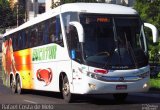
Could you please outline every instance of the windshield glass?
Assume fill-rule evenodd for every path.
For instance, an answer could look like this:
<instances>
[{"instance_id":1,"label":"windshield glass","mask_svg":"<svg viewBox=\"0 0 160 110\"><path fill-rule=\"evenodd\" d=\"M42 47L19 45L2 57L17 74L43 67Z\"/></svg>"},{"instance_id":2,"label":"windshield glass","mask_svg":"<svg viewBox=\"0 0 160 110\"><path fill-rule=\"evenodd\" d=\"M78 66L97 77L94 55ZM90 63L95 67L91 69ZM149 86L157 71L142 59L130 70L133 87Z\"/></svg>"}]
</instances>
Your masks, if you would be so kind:
<instances>
[{"instance_id":1,"label":"windshield glass","mask_svg":"<svg viewBox=\"0 0 160 110\"><path fill-rule=\"evenodd\" d=\"M91 64L94 63L101 64L105 66L105 67L120 68L133 68L147 65L148 61L148 60L145 54L147 52L147 48L145 40L145 38L143 30L143 26L141 22L137 16L121 16L94 14L80 14L80 22L82 25L84 29L85 41L83 45L84 53L84 57L86 61L87 62Z\"/></svg>"}]
</instances>

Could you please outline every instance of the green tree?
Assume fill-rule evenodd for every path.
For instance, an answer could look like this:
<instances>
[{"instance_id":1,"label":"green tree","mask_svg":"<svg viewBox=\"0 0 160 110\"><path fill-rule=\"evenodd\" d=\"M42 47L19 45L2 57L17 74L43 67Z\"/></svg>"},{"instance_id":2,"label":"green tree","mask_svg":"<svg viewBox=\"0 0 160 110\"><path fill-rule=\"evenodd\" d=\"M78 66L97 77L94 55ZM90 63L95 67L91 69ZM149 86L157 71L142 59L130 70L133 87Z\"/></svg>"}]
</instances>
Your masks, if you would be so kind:
<instances>
[{"instance_id":1,"label":"green tree","mask_svg":"<svg viewBox=\"0 0 160 110\"><path fill-rule=\"evenodd\" d=\"M137 10L141 17L144 22L146 22L150 23L154 25L158 28L159 31L160 29L160 0L136 0L135 5L134 3L134 8ZM145 29L147 37L149 44L149 48L150 60L154 62L157 58L154 57L156 56L160 53L157 52L160 52L160 43L153 44L152 38L151 31L148 30L150 29Z\"/></svg>"},{"instance_id":2,"label":"green tree","mask_svg":"<svg viewBox=\"0 0 160 110\"><path fill-rule=\"evenodd\" d=\"M13 20L13 15L12 17L13 14L11 8L10 8L8 0L0 0L0 31L1 33L5 31L4 30L8 27L13 25L12 18Z\"/></svg>"},{"instance_id":3,"label":"green tree","mask_svg":"<svg viewBox=\"0 0 160 110\"><path fill-rule=\"evenodd\" d=\"M15 24L16 22L16 26L17 24L18 26L24 23L25 15L25 6L23 2L19 2L15 4L13 10L13 20Z\"/></svg>"}]
</instances>

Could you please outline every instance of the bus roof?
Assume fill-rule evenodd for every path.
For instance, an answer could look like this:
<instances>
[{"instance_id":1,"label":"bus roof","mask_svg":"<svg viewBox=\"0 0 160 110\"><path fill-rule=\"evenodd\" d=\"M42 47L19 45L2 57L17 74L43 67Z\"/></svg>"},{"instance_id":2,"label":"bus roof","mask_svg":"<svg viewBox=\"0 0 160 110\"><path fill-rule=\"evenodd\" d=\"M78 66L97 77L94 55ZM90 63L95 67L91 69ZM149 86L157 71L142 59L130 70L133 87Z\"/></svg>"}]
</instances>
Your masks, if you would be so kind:
<instances>
[{"instance_id":1,"label":"bus roof","mask_svg":"<svg viewBox=\"0 0 160 110\"><path fill-rule=\"evenodd\" d=\"M73 11L81 12L92 13L98 13L113 14L137 14L137 12L135 10L130 7L123 6L119 5L112 4L102 3L69 3L71 4L66 4L62 5L61 12L64 13L62 12Z\"/></svg>"},{"instance_id":2,"label":"bus roof","mask_svg":"<svg viewBox=\"0 0 160 110\"><path fill-rule=\"evenodd\" d=\"M35 18L34 18L20 26L15 29L12 30L4 34L4 36L6 36L20 30L32 25L33 25L40 22L50 18L60 13L69 12L74 12L91 13L95 13L112 14L116 14L121 15L119 14L128 15L137 15L137 14L136 10L132 9L132 8L119 5L103 3L71 3L67 4L64 4L47 12L42 14Z\"/></svg>"}]
</instances>

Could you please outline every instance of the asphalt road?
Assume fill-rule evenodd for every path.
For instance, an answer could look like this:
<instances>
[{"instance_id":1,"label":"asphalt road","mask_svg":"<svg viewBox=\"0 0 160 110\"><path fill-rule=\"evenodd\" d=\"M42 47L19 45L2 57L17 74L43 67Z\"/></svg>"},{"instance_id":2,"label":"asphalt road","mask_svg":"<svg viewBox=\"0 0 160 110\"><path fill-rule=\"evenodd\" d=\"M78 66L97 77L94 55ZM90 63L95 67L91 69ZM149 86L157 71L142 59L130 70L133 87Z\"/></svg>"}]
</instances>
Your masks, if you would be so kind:
<instances>
[{"instance_id":1,"label":"asphalt road","mask_svg":"<svg viewBox=\"0 0 160 110\"><path fill-rule=\"evenodd\" d=\"M123 103L117 103L110 94L106 95L92 96L78 96L76 97L76 101L72 103L67 104L69 103L64 102L59 93L48 92L36 91L26 91L25 94L20 95L16 94L12 94L10 89L2 85L2 81L0 78L0 109L5 110L16 110L14 109L23 110L39 109L48 110L95 110L160 110L160 94L140 93L133 94L129 94L126 101Z\"/></svg>"}]
</instances>

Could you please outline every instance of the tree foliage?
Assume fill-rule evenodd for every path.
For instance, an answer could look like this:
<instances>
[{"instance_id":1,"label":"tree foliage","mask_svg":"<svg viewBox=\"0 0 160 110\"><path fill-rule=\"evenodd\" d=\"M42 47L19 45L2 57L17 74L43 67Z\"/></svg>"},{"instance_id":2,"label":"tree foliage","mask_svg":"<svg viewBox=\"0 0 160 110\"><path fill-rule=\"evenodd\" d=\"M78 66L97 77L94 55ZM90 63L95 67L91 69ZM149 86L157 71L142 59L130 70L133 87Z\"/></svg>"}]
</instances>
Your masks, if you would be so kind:
<instances>
[{"instance_id":1,"label":"tree foliage","mask_svg":"<svg viewBox=\"0 0 160 110\"><path fill-rule=\"evenodd\" d=\"M13 15L12 17L13 14L11 8L10 8L8 0L0 0L0 32L3 32L5 28L6 28L13 25L12 19L13 21Z\"/></svg>"},{"instance_id":2,"label":"tree foliage","mask_svg":"<svg viewBox=\"0 0 160 110\"><path fill-rule=\"evenodd\" d=\"M137 10L141 17L144 22L146 22L150 23L154 25L158 28L159 31L160 29L160 0L136 0L135 5L134 3L134 8ZM153 44L152 38L151 31L148 30L150 29L145 29L147 37L149 44L149 48L150 60L154 61L155 59L155 55L156 57L159 53L157 52L160 52L160 43Z\"/></svg>"},{"instance_id":3,"label":"tree foliage","mask_svg":"<svg viewBox=\"0 0 160 110\"><path fill-rule=\"evenodd\" d=\"M25 5L24 7L23 3L19 2L19 3L14 4L13 13L13 18L15 19L13 19L17 26L18 24L18 26L24 23L25 15ZM18 19L18 23L17 21Z\"/></svg>"},{"instance_id":4,"label":"tree foliage","mask_svg":"<svg viewBox=\"0 0 160 110\"><path fill-rule=\"evenodd\" d=\"M17 26L17 22L18 20L18 25L22 25L20 24L24 23L25 13L25 8L23 4L24 4L24 1L20 2L15 4L13 9L10 8L9 0L0 0L0 33L4 33L6 28L11 28L9 27ZM17 15L18 13L18 17Z\"/></svg>"}]
</instances>

